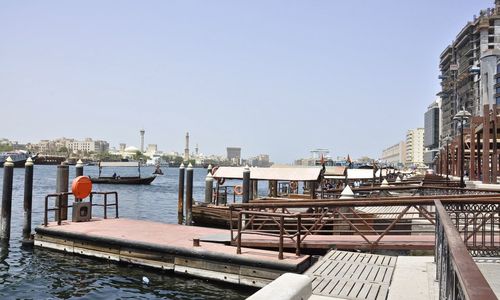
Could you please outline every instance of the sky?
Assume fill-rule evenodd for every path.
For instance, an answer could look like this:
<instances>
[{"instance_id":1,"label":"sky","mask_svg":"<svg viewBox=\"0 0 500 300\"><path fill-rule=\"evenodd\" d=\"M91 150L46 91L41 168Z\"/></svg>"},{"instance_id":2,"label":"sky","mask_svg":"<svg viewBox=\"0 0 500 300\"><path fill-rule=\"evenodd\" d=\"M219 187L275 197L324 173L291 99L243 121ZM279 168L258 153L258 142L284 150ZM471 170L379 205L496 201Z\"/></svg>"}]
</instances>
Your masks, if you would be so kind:
<instances>
[{"instance_id":1,"label":"sky","mask_svg":"<svg viewBox=\"0 0 500 300\"><path fill-rule=\"evenodd\" d=\"M261 0L247 1L167 1L101 1L0 1L0 136L23 143L62 137L104 139L114 147L121 143L140 147L139 129L145 128L145 144L157 144L162 151L183 151L185 133L190 132L192 150L197 143L201 152L207 154L224 154L227 146L241 147L243 158L265 153L275 162L289 163L296 159L309 156L309 149L328 148L332 156L380 157L382 150L404 139L408 129L422 127L425 112L439 90L439 55L469 20L482 9L493 7L493 0L408 0L342 1L338 0L290 1Z\"/></svg>"}]
</instances>

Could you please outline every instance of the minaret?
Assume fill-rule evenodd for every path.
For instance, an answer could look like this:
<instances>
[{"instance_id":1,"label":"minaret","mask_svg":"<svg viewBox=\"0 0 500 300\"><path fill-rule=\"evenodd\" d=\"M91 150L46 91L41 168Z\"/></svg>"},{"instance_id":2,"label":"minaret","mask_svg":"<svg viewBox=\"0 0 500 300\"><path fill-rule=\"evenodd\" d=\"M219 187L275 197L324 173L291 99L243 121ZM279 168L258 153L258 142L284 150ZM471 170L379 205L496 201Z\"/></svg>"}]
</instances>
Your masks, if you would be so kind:
<instances>
[{"instance_id":1,"label":"minaret","mask_svg":"<svg viewBox=\"0 0 500 300\"><path fill-rule=\"evenodd\" d=\"M184 158L185 161L188 161L189 159L189 132L186 133L185 141Z\"/></svg>"},{"instance_id":2,"label":"minaret","mask_svg":"<svg viewBox=\"0 0 500 300\"><path fill-rule=\"evenodd\" d=\"M144 152L144 137L145 131L146 130L142 129L140 131L140 136L141 140L140 145L140 151L143 152Z\"/></svg>"},{"instance_id":3,"label":"minaret","mask_svg":"<svg viewBox=\"0 0 500 300\"><path fill-rule=\"evenodd\" d=\"M196 144L195 153L197 157L199 152L198 144Z\"/></svg>"}]
</instances>

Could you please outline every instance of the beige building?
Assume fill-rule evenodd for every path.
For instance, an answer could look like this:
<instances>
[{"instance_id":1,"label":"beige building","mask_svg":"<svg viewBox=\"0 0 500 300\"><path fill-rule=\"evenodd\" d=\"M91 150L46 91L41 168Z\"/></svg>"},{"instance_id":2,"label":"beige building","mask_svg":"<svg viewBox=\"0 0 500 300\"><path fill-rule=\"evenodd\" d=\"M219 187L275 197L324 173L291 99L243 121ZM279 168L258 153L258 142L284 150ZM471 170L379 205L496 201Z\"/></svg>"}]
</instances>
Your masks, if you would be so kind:
<instances>
[{"instance_id":1,"label":"beige building","mask_svg":"<svg viewBox=\"0 0 500 300\"><path fill-rule=\"evenodd\" d=\"M424 140L424 128L417 128L415 129L411 129L407 131L406 140L406 166L423 166Z\"/></svg>"},{"instance_id":2,"label":"beige building","mask_svg":"<svg viewBox=\"0 0 500 300\"><path fill-rule=\"evenodd\" d=\"M385 149L382 152L381 160L389 164L395 165L404 165L406 162L406 145L404 141L400 141L400 142Z\"/></svg>"}]
</instances>

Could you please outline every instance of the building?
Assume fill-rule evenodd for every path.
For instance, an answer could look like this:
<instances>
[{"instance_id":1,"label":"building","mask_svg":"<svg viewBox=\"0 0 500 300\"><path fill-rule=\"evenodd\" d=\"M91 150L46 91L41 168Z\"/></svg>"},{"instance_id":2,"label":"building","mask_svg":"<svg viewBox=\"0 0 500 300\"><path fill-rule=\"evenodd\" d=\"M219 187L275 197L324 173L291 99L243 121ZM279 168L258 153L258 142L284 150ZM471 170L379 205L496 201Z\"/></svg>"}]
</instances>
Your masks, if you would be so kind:
<instances>
[{"instance_id":1,"label":"building","mask_svg":"<svg viewBox=\"0 0 500 300\"><path fill-rule=\"evenodd\" d=\"M482 116L484 103L496 104L494 97L494 89L496 69L496 62L500 56L497 50L500 48L500 0L495 0L495 9L489 8L481 11L478 16L474 16L457 35L455 39L440 55L440 70L441 90L438 95L442 98L442 136L454 136L458 133L457 124L453 119L457 112L464 108L475 116ZM491 99L487 103L487 98Z\"/></svg>"},{"instance_id":2,"label":"building","mask_svg":"<svg viewBox=\"0 0 500 300\"><path fill-rule=\"evenodd\" d=\"M414 129L407 130L406 141L406 165L411 166L418 167L423 166L424 136L424 128L418 128Z\"/></svg>"},{"instance_id":3,"label":"building","mask_svg":"<svg viewBox=\"0 0 500 300\"><path fill-rule=\"evenodd\" d=\"M424 164L433 165L436 154L439 152L441 133L441 118L440 120L441 99L437 98L428 108L424 116L424 160L423 158Z\"/></svg>"},{"instance_id":4,"label":"building","mask_svg":"<svg viewBox=\"0 0 500 300\"><path fill-rule=\"evenodd\" d=\"M404 166L406 162L406 145L404 141L400 141L400 142L391 146L387 148L382 151L382 155L380 159L385 163L395 166Z\"/></svg>"},{"instance_id":5,"label":"building","mask_svg":"<svg viewBox=\"0 0 500 300\"><path fill-rule=\"evenodd\" d=\"M270 162L270 158L268 154L260 154L260 155L248 159L249 164L254 167L269 167L273 164Z\"/></svg>"},{"instance_id":6,"label":"building","mask_svg":"<svg viewBox=\"0 0 500 300\"><path fill-rule=\"evenodd\" d=\"M151 156L152 156L158 153L158 149L157 144L148 144L146 151L146 155Z\"/></svg>"},{"instance_id":7,"label":"building","mask_svg":"<svg viewBox=\"0 0 500 300\"><path fill-rule=\"evenodd\" d=\"M69 142L66 143L66 148L74 153L83 152L89 153L90 152L97 153L101 153L108 152L109 150L109 143L105 141L101 140L94 140L90 138L86 138L85 140L81 141L76 141L76 140Z\"/></svg>"},{"instance_id":8,"label":"building","mask_svg":"<svg viewBox=\"0 0 500 300\"><path fill-rule=\"evenodd\" d=\"M239 147L228 147L226 148L227 152L227 159L232 163L238 165L240 164L241 156L241 148Z\"/></svg>"}]
</instances>

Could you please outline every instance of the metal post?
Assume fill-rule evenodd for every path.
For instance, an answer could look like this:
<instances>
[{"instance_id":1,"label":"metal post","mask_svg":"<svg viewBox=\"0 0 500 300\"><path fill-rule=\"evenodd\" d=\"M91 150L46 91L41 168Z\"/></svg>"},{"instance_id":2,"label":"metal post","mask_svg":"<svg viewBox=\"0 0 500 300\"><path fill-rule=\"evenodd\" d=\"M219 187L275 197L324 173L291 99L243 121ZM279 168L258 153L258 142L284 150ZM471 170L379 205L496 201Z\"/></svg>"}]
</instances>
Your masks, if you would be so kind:
<instances>
[{"instance_id":1,"label":"metal post","mask_svg":"<svg viewBox=\"0 0 500 300\"><path fill-rule=\"evenodd\" d=\"M207 204L212 202L213 186L213 177L211 173L209 171L208 173L205 180L205 203L207 203Z\"/></svg>"},{"instance_id":2,"label":"metal post","mask_svg":"<svg viewBox=\"0 0 500 300\"><path fill-rule=\"evenodd\" d=\"M462 116L461 121L461 139L460 141L461 145L460 152L461 150L460 161L460 187L464 188L465 187L464 176L464 166L465 162L464 157L465 157L464 152L464 132L463 128L464 124L464 119Z\"/></svg>"},{"instance_id":3,"label":"metal post","mask_svg":"<svg viewBox=\"0 0 500 300\"><path fill-rule=\"evenodd\" d=\"M242 198L242 202L244 203L248 203L250 199L250 170L248 166L247 165L244 169L243 174L243 178L242 193L243 191Z\"/></svg>"},{"instance_id":4,"label":"metal post","mask_svg":"<svg viewBox=\"0 0 500 300\"><path fill-rule=\"evenodd\" d=\"M30 241L31 231L32 209L33 180L33 162L31 158L28 158L25 164L25 170L24 193L24 211L23 234L23 241Z\"/></svg>"},{"instance_id":5,"label":"metal post","mask_svg":"<svg viewBox=\"0 0 500 300\"><path fill-rule=\"evenodd\" d=\"M179 177L178 198L178 224L182 224L183 220L183 216L184 190L184 186L185 168L183 163L182 162L179 168Z\"/></svg>"},{"instance_id":6,"label":"metal post","mask_svg":"<svg viewBox=\"0 0 500 300\"><path fill-rule=\"evenodd\" d=\"M12 159L9 156L4 163L3 191L2 194L1 220L1 225L0 238L2 242L8 242L10 239L11 217L12 198L13 180L13 172L14 164Z\"/></svg>"},{"instance_id":7,"label":"metal post","mask_svg":"<svg viewBox=\"0 0 500 300\"><path fill-rule=\"evenodd\" d=\"M252 200L254 199L254 191L253 180L250 180L249 187L249 199Z\"/></svg>"},{"instance_id":8,"label":"metal post","mask_svg":"<svg viewBox=\"0 0 500 300\"><path fill-rule=\"evenodd\" d=\"M259 197L258 188L258 180L252 180L253 197L251 198L256 199L260 198Z\"/></svg>"},{"instance_id":9,"label":"metal post","mask_svg":"<svg viewBox=\"0 0 500 300\"><path fill-rule=\"evenodd\" d=\"M82 161L80 158L77 162L75 169L75 177L83 176L83 170L84 166Z\"/></svg>"},{"instance_id":10,"label":"metal post","mask_svg":"<svg viewBox=\"0 0 500 300\"><path fill-rule=\"evenodd\" d=\"M69 166L64 162L57 166L56 190L56 193L64 193L68 192L69 174ZM61 220L67 220L68 204L68 195L64 195L56 200L56 205L60 211ZM56 214L56 220L59 221L58 219L58 214Z\"/></svg>"},{"instance_id":11,"label":"metal post","mask_svg":"<svg viewBox=\"0 0 500 300\"><path fill-rule=\"evenodd\" d=\"M449 177L449 154L450 156L449 151L449 142L447 139L446 146L446 180L448 185Z\"/></svg>"},{"instance_id":12,"label":"metal post","mask_svg":"<svg viewBox=\"0 0 500 300\"><path fill-rule=\"evenodd\" d=\"M185 194L186 204L185 212L186 218L186 225L190 226L192 223L192 210L193 200L192 196L193 190L193 168L191 163L190 162L186 170L186 196Z\"/></svg>"}]
</instances>

